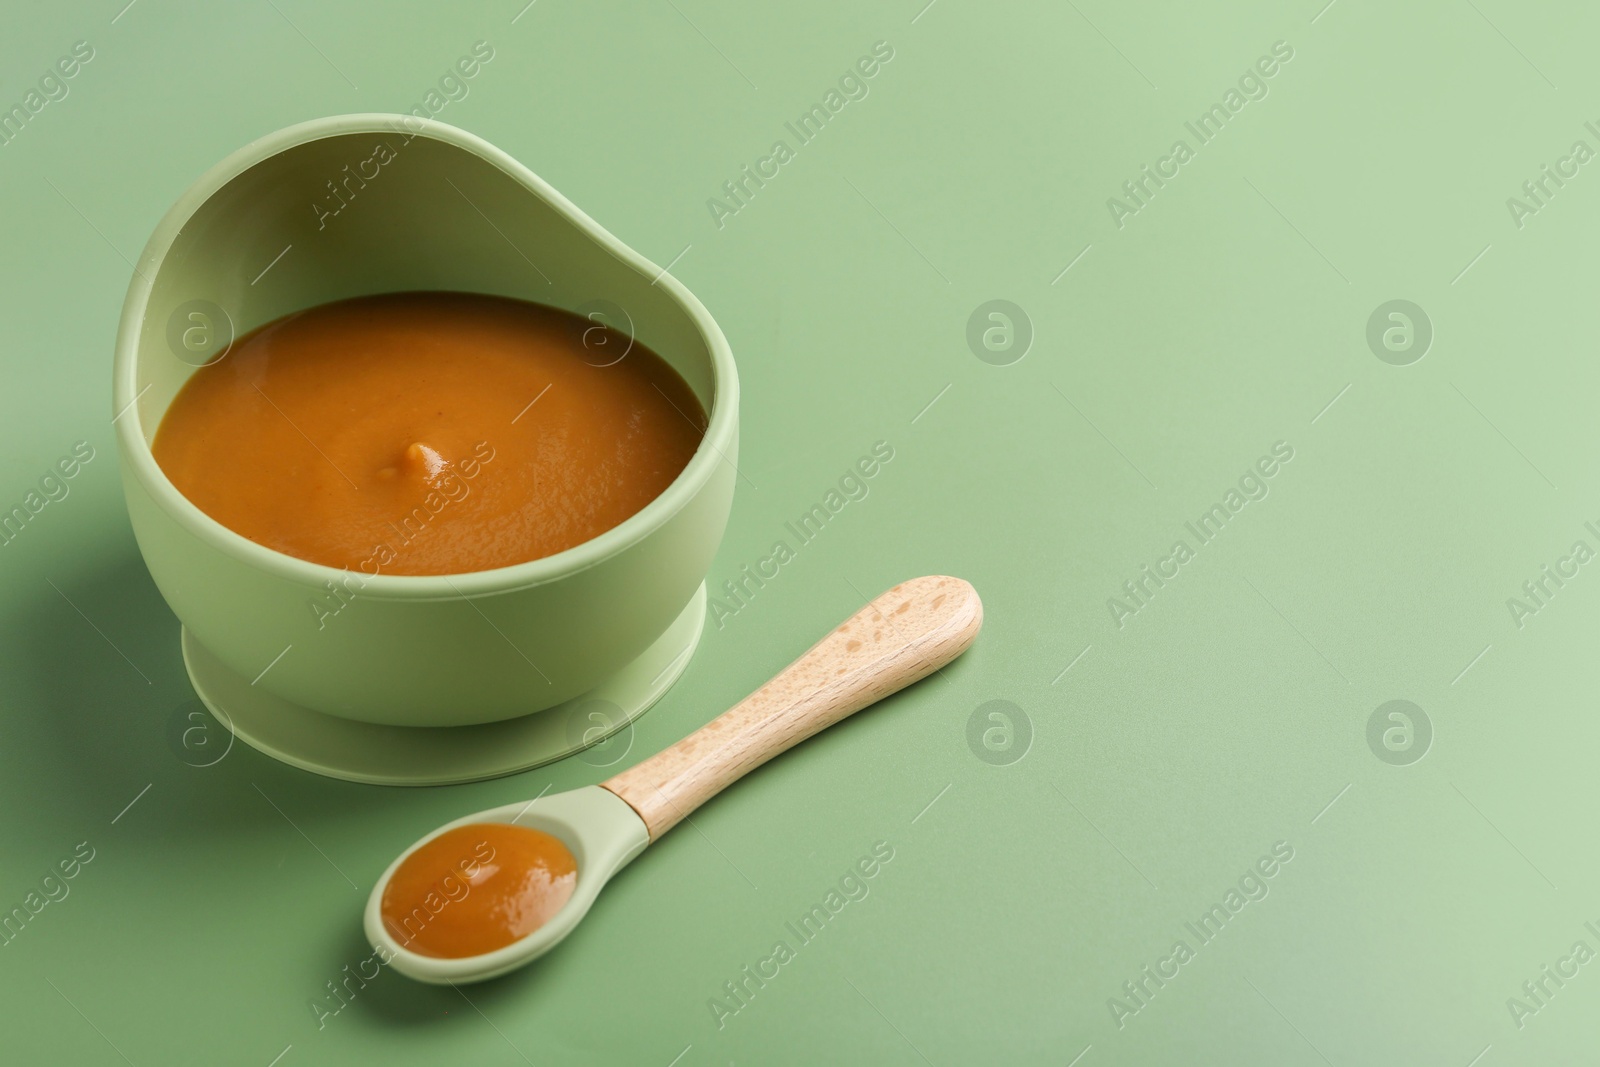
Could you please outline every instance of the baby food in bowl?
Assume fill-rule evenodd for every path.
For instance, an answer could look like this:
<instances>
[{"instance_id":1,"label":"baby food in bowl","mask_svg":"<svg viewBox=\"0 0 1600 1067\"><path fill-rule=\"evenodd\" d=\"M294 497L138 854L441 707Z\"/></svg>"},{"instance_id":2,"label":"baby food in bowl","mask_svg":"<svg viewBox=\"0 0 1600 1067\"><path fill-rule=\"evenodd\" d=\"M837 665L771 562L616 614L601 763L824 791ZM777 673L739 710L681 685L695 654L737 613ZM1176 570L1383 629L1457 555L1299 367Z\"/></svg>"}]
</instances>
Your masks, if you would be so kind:
<instances>
[{"instance_id":1,"label":"baby food in bowl","mask_svg":"<svg viewBox=\"0 0 1600 1067\"><path fill-rule=\"evenodd\" d=\"M653 351L597 322L537 304L475 293L421 292L370 296L319 306L276 320L235 341L226 358L196 370L171 403L154 438L154 457L177 490L213 519L258 544L305 560L370 576L458 574L504 567L554 555L614 528L660 495L684 469L704 435L705 415L687 383Z\"/></svg>"}]
</instances>

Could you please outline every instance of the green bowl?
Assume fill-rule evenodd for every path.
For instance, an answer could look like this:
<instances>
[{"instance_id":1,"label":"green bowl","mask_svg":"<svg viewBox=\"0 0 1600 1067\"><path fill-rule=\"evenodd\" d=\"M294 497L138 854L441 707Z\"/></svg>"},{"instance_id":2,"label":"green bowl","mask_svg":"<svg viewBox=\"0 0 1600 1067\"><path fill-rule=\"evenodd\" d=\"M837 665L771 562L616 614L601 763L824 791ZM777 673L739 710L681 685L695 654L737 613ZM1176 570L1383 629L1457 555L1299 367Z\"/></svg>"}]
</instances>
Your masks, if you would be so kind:
<instances>
[{"instance_id":1,"label":"green bowl","mask_svg":"<svg viewBox=\"0 0 1600 1067\"><path fill-rule=\"evenodd\" d=\"M552 707L595 688L654 644L698 595L732 507L738 439L738 382L729 344L707 310L682 285L611 235L525 167L480 138L439 122L409 116L369 114L313 120L264 137L229 156L190 187L162 220L142 254L123 309L115 354L114 411L126 499L137 541L155 583L194 641L236 676L289 703L341 718L391 726L453 726L497 722ZM294 311L351 296L410 290L459 290L525 299L585 314L634 336L676 368L710 414L705 440L678 478L648 506L611 531L554 556L500 569L443 576L368 575L311 563L261 546L215 522L179 493L155 462L149 444L173 396L199 365L226 357L233 337Z\"/></svg>"}]
</instances>

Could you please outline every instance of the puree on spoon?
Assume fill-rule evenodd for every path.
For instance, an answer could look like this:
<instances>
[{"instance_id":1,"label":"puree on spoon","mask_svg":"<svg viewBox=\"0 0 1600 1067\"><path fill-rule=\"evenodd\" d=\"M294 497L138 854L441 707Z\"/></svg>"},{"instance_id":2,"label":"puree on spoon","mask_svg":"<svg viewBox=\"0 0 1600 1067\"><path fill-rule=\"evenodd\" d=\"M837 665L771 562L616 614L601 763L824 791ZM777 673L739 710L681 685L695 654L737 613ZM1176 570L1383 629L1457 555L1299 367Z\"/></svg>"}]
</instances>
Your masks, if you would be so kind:
<instances>
[{"instance_id":1,"label":"puree on spoon","mask_svg":"<svg viewBox=\"0 0 1600 1067\"><path fill-rule=\"evenodd\" d=\"M368 574L452 574L497 568L553 555L613 528L647 505L681 473L702 439L707 417L688 385L655 353L604 326L551 307L505 298L454 292L411 292L357 298L311 308L276 320L238 339L223 359L198 369L177 393L151 446L157 462L180 492L213 519L259 544L306 560Z\"/></svg>"},{"instance_id":2,"label":"puree on spoon","mask_svg":"<svg viewBox=\"0 0 1600 1067\"><path fill-rule=\"evenodd\" d=\"M382 896L381 911L386 930L404 947L421 955L448 958L474 956L506 946L538 929L568 901L576 884L576 859L555 836L530 828L504 823L476 823L446 831L409 855L392 874Z\"/></svg>"}]
</instances>

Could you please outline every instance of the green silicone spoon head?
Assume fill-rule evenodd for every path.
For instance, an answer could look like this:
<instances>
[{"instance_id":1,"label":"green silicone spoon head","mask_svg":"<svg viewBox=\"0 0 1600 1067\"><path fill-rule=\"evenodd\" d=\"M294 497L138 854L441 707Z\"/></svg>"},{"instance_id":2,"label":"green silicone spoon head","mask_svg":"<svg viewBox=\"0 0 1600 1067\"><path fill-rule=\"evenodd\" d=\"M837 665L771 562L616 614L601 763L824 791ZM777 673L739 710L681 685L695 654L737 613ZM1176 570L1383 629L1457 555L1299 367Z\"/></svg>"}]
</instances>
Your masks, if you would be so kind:
<instances>
[{"instance_id":1,"label":"green silicone spoon head","mask_svg":"<svg viewBox=\"0 0 1600 1067\"><path fill-rule=\"evenodd\" d=\"M578 925L610 877L643 851L651 839L644 823L628 804L600 786L587 787L487 810L448 823L422 838L394 860L374 886L364 912L364 930L369 941L396 971L429 984L457 984L481 981L502 975L548 952ZM418 848L443 833L460 826L487 822L519 825L549 833L562 841L577 861L577 881L572 895L563 907L540 928L513 943L489 953L469 957L445 958L422 955L403 946L392 936L381 919L381 903L384 890L399 865Z\"/></svg>"}]
</instances>

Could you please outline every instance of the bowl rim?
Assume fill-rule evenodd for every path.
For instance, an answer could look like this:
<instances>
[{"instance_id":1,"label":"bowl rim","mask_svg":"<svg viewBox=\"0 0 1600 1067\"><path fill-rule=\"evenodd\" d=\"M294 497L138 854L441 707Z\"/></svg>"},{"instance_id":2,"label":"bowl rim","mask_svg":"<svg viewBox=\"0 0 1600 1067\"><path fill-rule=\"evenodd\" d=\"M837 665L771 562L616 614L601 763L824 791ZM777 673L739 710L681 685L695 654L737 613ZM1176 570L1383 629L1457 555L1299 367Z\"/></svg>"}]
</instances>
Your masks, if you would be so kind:
<instances>
[{"instance_id":1,"label":"bowl rim","mask_svg":"<svg viewBox=\"0 0 1600 1067\"><path fill-rule=\"evenodd\" d=\"M644 539L678 513L707 483L736 440L739 393L737 371L725 335L702 303L668 272L625 244L515 158L478 136L446 123L409 114L361 113L320 118L292 125L257 139L228 155L189 186L161 219L139 257L125 298L115 346L112 401L116 438L124 464L161 509L191 534L244 564L294 583L320 587L352 575L360 578L359 594L364 597L413 600L451 599L506 593L564 578L600 564ZM656 498L620 524L595 537L553 555L494 569L436 575L375 574L308 561L254 542L212 518L176 489L156 462L144 436L137 398L138 341L148 309L154 276L185 225L213 195L250 168L282 152L313 141L354 134L403 132L448 144L479 157L523 185L625 266L650 279L681 307L705 341L711 356L712 396L705 435L684 469Z\"/></svg>"}]
</instances>

